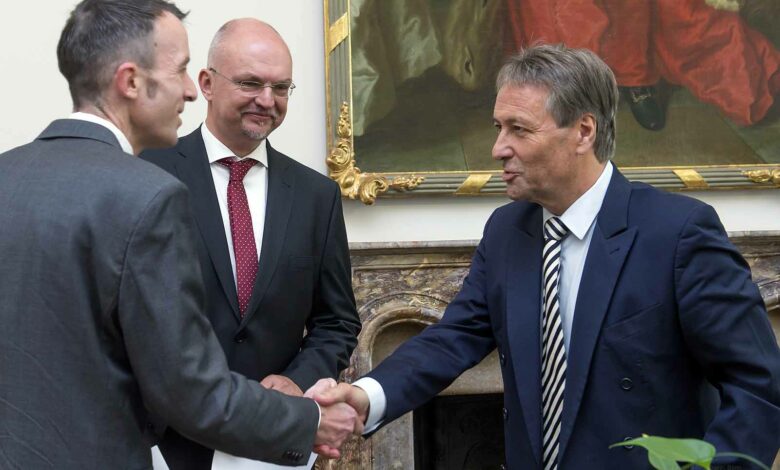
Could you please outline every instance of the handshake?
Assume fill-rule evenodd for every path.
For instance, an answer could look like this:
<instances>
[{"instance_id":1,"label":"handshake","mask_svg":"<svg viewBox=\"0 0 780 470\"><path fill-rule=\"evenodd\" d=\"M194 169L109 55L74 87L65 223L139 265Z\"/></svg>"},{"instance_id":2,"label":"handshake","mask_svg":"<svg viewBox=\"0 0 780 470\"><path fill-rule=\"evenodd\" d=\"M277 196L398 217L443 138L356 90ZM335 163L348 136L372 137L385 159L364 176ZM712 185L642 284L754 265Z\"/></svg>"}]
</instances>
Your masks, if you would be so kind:
<instances>
[{"instance_id":1,"label":"handshake","mask_svg":"<svg viewBox=\"0 0 780 470\"><path fill-rule=\"evenodd\" d=\"M320 423L315 440L314 452L326 458L336 459L341 456L339 449L347 438L352 434L361 435L369 412L369 401L368 396L361 388L345 383L338 383L332 379L328 378L320 380L305 392L304 397L312 398L320 405L321 411Z\"/></svg>"}]
</instances>

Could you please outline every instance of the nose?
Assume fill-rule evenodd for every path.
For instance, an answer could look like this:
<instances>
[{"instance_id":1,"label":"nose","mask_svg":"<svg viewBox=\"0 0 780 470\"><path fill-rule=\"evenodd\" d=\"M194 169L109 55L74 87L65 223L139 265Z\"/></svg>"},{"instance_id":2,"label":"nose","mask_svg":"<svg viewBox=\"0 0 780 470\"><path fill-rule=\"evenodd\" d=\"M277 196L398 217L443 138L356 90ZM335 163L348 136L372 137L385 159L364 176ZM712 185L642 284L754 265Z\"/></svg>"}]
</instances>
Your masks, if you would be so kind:
<instances>
[{"instance_id":1,"label":"nose","mask_svg":"<svg viewBox=\"0 0 780 470\"><path fill-rule=\"evenodd\" d=\"M192 79L189 74L185 74L186 78L185 79L184 100L190 102L195 101L197 97L197 92L196 87Z\"/></svg>"},{"instance_id":2,"label":"nose","mask_svg":"<svg viewBox=\"0 0 780 470\"><path fill-rule=\"evenodd\" d=\"M267 109L273 107L275 103L274 95L271 87L267 86L261 89L259 93L255 98L255 102L260 106Z\"/></svg>"},{"instance_id":3,"label":"nose","mask_svg":"<svg viewBox=\"0 0 780 470\"><path fill-rule=\"evenodd\" d=\"M492 148L492 158L496 160L503 160L512 156L511 148L505 142L503 131L499 131L494 144Z\"/></svg>"}]
</instances>

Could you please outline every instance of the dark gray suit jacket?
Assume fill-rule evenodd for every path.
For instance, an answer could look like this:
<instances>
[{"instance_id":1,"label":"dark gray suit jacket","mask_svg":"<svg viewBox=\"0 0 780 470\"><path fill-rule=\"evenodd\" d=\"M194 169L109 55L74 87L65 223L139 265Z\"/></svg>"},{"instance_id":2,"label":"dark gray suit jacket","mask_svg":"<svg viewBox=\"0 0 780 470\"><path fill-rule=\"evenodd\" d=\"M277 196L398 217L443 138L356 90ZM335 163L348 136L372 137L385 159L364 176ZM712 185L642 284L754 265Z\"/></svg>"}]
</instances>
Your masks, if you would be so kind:
<instances>
[{"instance_id":1,"label":"dark gray suit jacket","mask_svg":"<svg viewBox=\"0 0 780 470\"><path fill-rule=\"evenodd\" d=\"M204 297L195 245L196 233L185 186L158 168L122 152L114 136L104 127L83 121L57 120L33 142L0 155L0 363L0 468L24 469L151 468L149 447L155 440L155 423L163 423L202 443L238 455L283 464L303 464L311 451L318 420L318 409L312 400L282 396L228 370L227 362L203 310Z\"/></svg>"},{"instance_id":2,"label":"dark gray suit jacket","mask_svg":"<svg viewBox=\"0 0 780 470\"><path fill-rule=\"evenodd\" d=\"M206 313L225 352L230 369L257 380L271 374L286 375L304 391L322 377L335 377L348 365L351 353L356 345L360 324L352 291L349 253L338 184L328 178L280 153L268 145L268 184L265 223L257 277L246 313L243 318L239 315L237 296L223 223L201 130L197 129L171 149L145 151L141 157L158 165L178 178L189 188L198 231L197 246L206 293ZM160 444L161 451L172 470L210 470L213 451L188 441L169 430Z\"/></svg>"}]
</instances>

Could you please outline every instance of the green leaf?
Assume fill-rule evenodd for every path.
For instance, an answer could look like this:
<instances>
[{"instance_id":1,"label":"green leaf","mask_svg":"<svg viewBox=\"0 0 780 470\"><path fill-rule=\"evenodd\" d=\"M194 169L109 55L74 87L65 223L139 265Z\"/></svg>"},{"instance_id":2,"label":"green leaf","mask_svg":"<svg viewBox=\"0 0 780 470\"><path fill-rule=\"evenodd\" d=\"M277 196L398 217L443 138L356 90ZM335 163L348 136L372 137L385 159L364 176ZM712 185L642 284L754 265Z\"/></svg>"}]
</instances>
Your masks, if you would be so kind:
<instances>
[{"instance_id":1,"label":"green leaf","mask_svg":"<svg viewBox=\"0 0 780 470\"><path fill-rule=\"evenodd\" d=\"M714 446L704 441L693 439L680 439L643 435L642 437L614 444L609 447L633 445L647 449L651 463L658 469L679 469L676 462L692 463L706 469L710 469L711 462L716 452ZM675 466L669 466L668 461L674 462ZM657 466L655 462L662 466Z\"/></svg>"},{"instance_id":2,"label":"green leaf","mask_svg":"<svg viewBox=\"0 0 780 470\"><path fill-rule=\"evenodd\" d=\"M649 462L655 469L660 470L680 470L680 467L676 461L672 459L663 456L650 451L648 451Z\"/></svg>"}]
</instances>

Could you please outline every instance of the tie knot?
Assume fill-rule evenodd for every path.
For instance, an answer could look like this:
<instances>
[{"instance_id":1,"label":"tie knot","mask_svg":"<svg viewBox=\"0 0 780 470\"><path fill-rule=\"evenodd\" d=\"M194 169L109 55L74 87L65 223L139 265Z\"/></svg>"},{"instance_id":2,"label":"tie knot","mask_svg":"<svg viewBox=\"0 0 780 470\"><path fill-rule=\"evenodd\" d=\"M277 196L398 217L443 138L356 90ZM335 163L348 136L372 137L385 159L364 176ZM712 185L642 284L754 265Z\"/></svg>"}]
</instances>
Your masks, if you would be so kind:
<instances>
[{"instance_id":1,"label":"tie knot","mask_svg":"<svg viewBox=\"0 0 780 470\"><path fill-rule=\"evenodd\" d=\"M551 217L545 222L544 227L544 236L546 240L560 240L564 238L569 234L569 230L563 222L557 217Z\"/></svg>"},{"instance_id":2,"label":"tie knot","mask_svg":"<svg viewBox=\"0 0 780 470\"><path fill-rule=\"evenodd\" d=\"M235 157L229 157L218 160L217 162L227 167L230 171L230 182L238 181L241 182L247 173L254 165L258 163L256 160L250 158L242 159L238 159Z\"/></svg>"}]
</instances>

